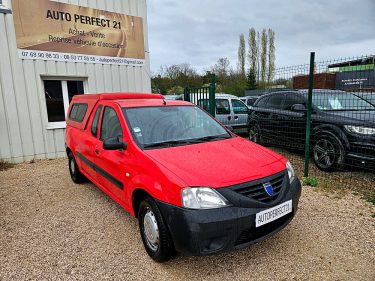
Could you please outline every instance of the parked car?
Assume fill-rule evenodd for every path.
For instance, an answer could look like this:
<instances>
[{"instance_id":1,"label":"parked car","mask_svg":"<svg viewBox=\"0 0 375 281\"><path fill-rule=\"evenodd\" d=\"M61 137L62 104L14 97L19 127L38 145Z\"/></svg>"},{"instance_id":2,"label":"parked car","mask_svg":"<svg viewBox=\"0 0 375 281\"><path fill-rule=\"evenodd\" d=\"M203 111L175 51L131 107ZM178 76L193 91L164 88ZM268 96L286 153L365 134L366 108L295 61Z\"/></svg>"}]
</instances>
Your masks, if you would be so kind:
<instances>
[{"instance_id":1,"label":"parked car","mask_svg":"<svg viewBox=\"0 0 375 281\"><path fill-rule=\"evenodd\" d=\"M66 152L68 156L70 174L73 181L80 184L86 177L101 189L139 221L140 234L145 248L150 257L159 262L165 261L172 257L175 251L196 255L207 255L234 248L241 248L268 238L284 228L292 219L296 213L301 190L300 182L287 159L261 146L233 134L203 110L189 102L181 101L166 101L161 95L149 94L95 94L74 96L68 111L66 135Z\"/></svg>"},{"instance_id":2,"label":"parked car","mask_svg":"<svg viewBox=\"0 0 375 281\"><path fill-rule=\"evenodd\" d=\"M352 93L330 90L313 90L313 102L311 130L311 149L315 163L319 169L328 171L343 167L347 159L358 161L363 164L375 162L375 107ZM249 139L258 143L264 142L296 149L304 149L305 142L306 120L307 91L276 92L265 95L258 99L248 119Z\"/></svg>"},{"instance_id":3,"label":"parked car","mask_svg":"<svg viewBox=\"0 0 375 281\"><path fill-rule=\"evenodd\" d=\"M236 96L228 94L220 93L215 94L216 105L216 109L215 118L221 123L225 126L229 126L232 127L234 132L239 133L247 133L248 107ZM209 107L209 99L200 99L196 102L198 106L208 111Z\"/></svg>"},{"instance_id":4,"label":"parked car","mask_svg":"<svg viewBox=\"0 0 375 281\"><path fill-rule=\"evenodd\" d=\"M248 108L252 108L252 107L257 99L260 97L258 96L244 96L246 97L241 97L240 100L244 102L248 107Z\"/></svg>"}]
</instances>

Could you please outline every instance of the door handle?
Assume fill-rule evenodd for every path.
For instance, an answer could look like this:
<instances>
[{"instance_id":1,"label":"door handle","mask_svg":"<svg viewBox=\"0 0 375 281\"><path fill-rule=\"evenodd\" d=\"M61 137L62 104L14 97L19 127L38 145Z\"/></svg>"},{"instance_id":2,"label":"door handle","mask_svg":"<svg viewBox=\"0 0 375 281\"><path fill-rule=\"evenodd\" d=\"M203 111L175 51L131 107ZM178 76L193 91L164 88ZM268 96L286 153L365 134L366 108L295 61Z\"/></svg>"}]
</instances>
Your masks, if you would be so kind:
<instances>
[{"instance_id":1,"label":"door handle","mask_svg":"<svg viewBox=\"0 0 375 281\"><path fill-rule=\"evenodd\" d=\"M99 150L97 149L95 149L95 154L98 155L99 155Z\"/></svg>"},{"instance_id":2,"label":"door handle","mask_svg":"<svg viewBox=\"0 0 375 281\"><path fill-rule=\"evenodd\" d=\"M229 119L227 120L231 120L231 116L226 117Z\"/></svg>"}]
</instances>

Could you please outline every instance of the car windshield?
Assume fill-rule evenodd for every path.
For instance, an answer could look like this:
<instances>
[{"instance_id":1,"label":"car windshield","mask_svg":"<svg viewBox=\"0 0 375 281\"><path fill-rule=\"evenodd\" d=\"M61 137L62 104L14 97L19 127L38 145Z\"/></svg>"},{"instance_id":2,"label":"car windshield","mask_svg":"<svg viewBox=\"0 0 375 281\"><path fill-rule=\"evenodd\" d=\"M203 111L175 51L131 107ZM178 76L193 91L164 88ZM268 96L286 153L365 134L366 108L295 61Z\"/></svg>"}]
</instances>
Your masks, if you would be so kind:
<instances>
[{"instance_id":1,"label":"car windshield","mask_svg":"<svg viewBox=\"0 0 375 281\"><path fill-rule=\"evenodd\" d=\"M367 110L375 110L374 106L360 98L350 93L344 93L340 92L336 93L332 93L326 92L328 93L319 93L313 94L313 104L319 109L325 111L346 111L350 110L354 111Z\"/></svg>"},{"instance_id":2,"label":"car windshield","mask_svg":"<svg viewBox=\"0 0 375 281\"><path fill-rule=\"evenodd\" d=\"M231 135L217 122L202 110L194 106L161 106L158 107L123 108L123 112L126 118L130 130L137 142L142 148L146 149L184 145L217 140L231 138Z\"/></svg>"}]
</instances>

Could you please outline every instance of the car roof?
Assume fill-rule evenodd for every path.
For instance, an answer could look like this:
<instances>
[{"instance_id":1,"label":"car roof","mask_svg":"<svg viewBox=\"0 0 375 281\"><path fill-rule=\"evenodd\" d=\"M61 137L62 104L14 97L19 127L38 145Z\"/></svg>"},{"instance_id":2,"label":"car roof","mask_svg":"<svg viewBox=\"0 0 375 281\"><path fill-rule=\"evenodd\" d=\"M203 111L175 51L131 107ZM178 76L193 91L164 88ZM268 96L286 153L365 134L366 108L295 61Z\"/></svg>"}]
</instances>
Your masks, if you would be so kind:
<instances>
[{"instance_id":1,"label":"car roof","mask_svg":"<svg viewBox=\"0 0 375 281\"><path fill-rule=\"evenodd\" d=\"M166 106L193 106L193 104L189 102L178 100L170 100L150 99L127 99L125 100L116 100L116 104L117 103L123 108L147 107Z\"/></svg>"},{"instance_id":2,"label":"car roof","mask_svg":"<svg viewBox=\"0 0 375 281\"><path fill-rule=\"evenodd\" d=\"M225 93L216 93L215 96L215 98L221 98L236 99L240 99L240 98L234 95Z\"/></svg>"}]
</instances>

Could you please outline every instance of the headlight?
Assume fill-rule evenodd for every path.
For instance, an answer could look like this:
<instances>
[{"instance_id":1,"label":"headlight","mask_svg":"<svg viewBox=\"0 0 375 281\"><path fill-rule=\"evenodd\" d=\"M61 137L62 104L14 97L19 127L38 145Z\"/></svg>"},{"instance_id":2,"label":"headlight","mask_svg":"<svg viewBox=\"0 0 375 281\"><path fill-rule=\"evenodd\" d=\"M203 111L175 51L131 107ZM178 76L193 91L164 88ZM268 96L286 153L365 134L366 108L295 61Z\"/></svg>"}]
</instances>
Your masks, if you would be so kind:
<instances>
[{"instance_id":1,"label":"headlight","mask_svg":"<svg viewBox=\"0 0 375 281\"><path fill-rule=\"evenodd\" d=\"M365 135L375 135L375 128L372 128L359 126L345 125L344 127L348 132L360 134Z\"/></svg>"},{"instance_id":2,"label":"headlight","mask_svg":"<svg viewBox=\"0 0 375 281\"><path fill-rule=\"evenodd\" d=\"M291 184L292 182L295 178L295 173L293 168L290 162L288 161L286 164L286 166L290 182Z\"/></svg>"},{"instance_id":3,"label":"headlight","mask_svg":"<svg viewBox=\"0 0 375 281\"><path fill-rule=\"evenodd\" d=\"M230 205L228 201L219 193L213 189L208 187L186 187L181 192L182 206L186 208L195 209L209 209L216 208L225 207Z\"/></svg>"}]
</instances>

